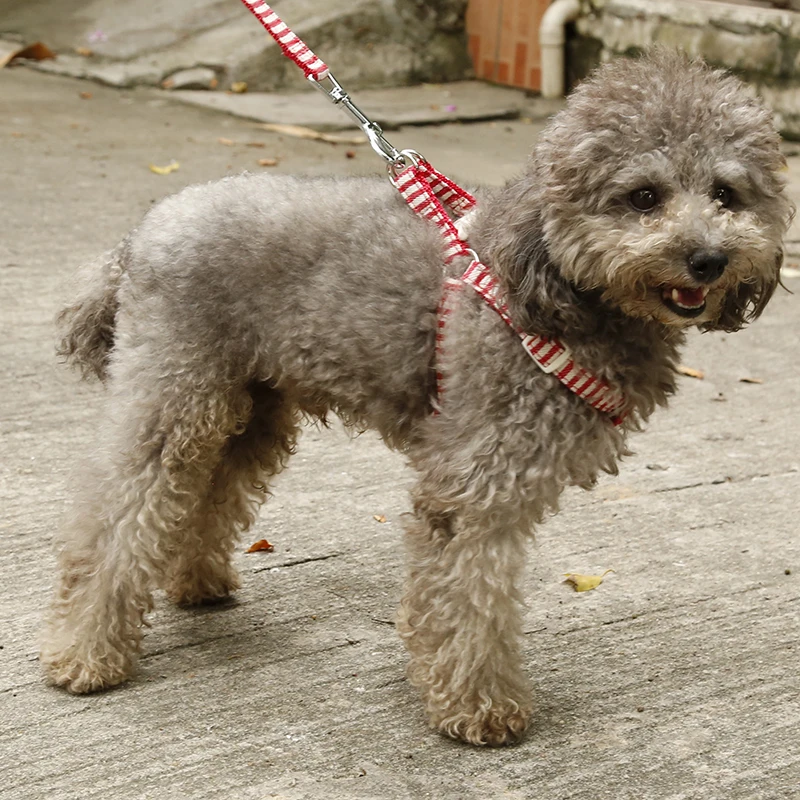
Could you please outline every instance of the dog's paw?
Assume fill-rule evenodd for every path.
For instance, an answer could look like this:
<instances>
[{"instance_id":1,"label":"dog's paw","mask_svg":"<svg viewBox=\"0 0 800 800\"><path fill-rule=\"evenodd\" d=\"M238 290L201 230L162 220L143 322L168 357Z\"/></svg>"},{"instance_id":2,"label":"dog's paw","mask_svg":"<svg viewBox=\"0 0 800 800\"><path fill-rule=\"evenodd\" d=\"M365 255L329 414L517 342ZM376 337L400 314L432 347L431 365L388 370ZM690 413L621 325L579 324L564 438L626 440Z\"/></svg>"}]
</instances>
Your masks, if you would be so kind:
<instances>
[{"instance_id":1,"label":"dog's paw","mask_svg":"<svg viewBox=\"0 0 800 800\"><path fill-rule=\"evenodd\" d=\"M164 588L169 599L174 603L181 606L190 606L220 602L225 600L234 592L240 588L241 584L237 573L232 567L228 566L221 570L218 566L199 565L192 569L173 574L167 582Z\"/></svg>"},{"instance_id":2,"label":"dog's paw","mask_svg":"<svg viewBox=\"0 0 800 800\"><path fill-rule=\"evenodd\" d=\"M85 658L74 652L55 653L44 648L40 654L40 660L44 668L47 681L52 685L59 686L74 694L83 694L107 689L120 684L132 676L134 671L134 661L118 653L108 654L106 658L95 657Z\"/></svg>"},{"instance_id":3,"label":"dog's paw","mask_svg":"<svg viewBox=\"0 0 800 800\"><path fill-rule=\"evenodd\" d=\"M513 744L519 741L527 728L530 716L530 709L510 700L499 702L481 703L471 713L463 708L457 712L452 711L445 716L431 715L432 725L445 735L474 745L495 747Z\"/></svg>"}]
</instances>

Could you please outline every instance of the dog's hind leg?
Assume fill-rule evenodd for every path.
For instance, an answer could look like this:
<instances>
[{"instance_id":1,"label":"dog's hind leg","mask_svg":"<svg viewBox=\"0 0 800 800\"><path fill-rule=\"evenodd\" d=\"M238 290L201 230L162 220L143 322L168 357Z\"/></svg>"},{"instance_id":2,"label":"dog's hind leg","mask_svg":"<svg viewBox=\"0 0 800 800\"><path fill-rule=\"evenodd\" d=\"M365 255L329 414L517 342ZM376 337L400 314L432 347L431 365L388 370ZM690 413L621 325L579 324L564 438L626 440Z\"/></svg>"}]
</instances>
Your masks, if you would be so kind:
<instances>
[{"instance_id":1,"label":"dog's hind leg","mask_svg":"<svg viewBox=\"0 0 800 800\"><path fill-rule=\"evenodd\" d=\"M525 536L512 529L504 529L489 515L472 517L463 512L445 513L433 511L424 499L425 489L418 490L413 517L406 523L409 573L397 625L411 656L408 672L411 682L421 689L431 725L446 735L474 744L495 746L515 742L525 730L530 712L529 690L521 668L519 650L521 630L520 597L516 586L525 558Z\"/></svg>"},{"instance_id":2,"label":"dog's hind leg","mask_svg":"<svg viewBox=\"0 0 800 800\"><path fill-rule=\"evenodd\" d=\"M79 693L105 688L121 682L132 674L139 646L144 613L151 608L151 585L160 582L181 540L181 530L195 514L229 437L244 430L253 404L243 385L222 379L205 363L193 374L185 363L177 374L158 373L132 358L111 380L108 417L89 473L84 476L67 529L59 558L60 576L42 645L41 658L51 682Z\"/></svg>"},{"instance_id":3,"label":"dog's hind leg","mask_svg":"<svg viewBox=\"0 0 800 800\"><path fill-rule=\"evenodd\" d=\"M226 444L220 461L212 475L210 485L191 521L182 532L180 545L173 557L166 574L165 589L171 600L183 606L223 599L239 587L239 579L230 559L239 534L244 532L255 522L260 508L267 496L269 480L281 470L294 450L298 431L298 413L278 390L265 383L255 383L248 388L253 404L252 415L244 431L231 437Z\"/></svg>"}]
</instances>

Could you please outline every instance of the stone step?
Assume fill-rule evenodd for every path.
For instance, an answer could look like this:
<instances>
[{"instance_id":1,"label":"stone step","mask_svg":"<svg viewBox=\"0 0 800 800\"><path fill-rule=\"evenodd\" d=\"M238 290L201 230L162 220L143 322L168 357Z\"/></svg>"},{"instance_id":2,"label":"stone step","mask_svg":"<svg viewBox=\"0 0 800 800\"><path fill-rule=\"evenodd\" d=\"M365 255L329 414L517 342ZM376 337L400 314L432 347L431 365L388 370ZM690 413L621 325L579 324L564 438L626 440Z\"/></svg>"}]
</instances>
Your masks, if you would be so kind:
<instances>
[{"instance_id":1,"label":"stone step","mask_svg":"<svg viewBox=\"0 0 800 800\"><path fill-rule=\"evenodd\" d=\"M257 91L298 90L305 80L299 70L287 60L250 12L234 0L175 0L169 4L154 0L131 0L123 4L93 0L77 0L66 15L61 0L39 0L34 14L27 0L5 0L0 33L28 41L40 40L59 53L56 59L35 64L40 70L98 81L113 86L159 85L174 75L199 68L210 71L219 89L241 80ZM444 0L432 7L415 0L274 0L275 10L350 86L395 86L424 81L449 81L469 77L471 69L463 29L464 0ZM92 55L78 54L88 49Z\"/></svg>"}]
</instances>

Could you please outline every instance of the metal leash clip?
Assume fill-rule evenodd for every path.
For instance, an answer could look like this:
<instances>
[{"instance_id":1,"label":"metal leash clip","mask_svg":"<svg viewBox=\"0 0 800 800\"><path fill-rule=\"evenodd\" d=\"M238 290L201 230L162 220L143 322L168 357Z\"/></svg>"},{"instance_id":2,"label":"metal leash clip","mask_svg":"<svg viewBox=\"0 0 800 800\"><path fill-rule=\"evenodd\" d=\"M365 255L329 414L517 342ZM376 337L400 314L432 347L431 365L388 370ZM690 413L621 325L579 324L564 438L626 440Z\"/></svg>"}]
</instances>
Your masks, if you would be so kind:
<instances>
[{"instance_id":1,"label":"metal leash clip","mask_svg":"<svg viewBox=\"0 0 800 800\"><path fill-rule=\"evenodd\" d=\"M339 83L329 71L324 78L318 79L313 76L308 77L309 81L335 104L341 106L356 122L367 137L372 149L387 162L388 169L393 173L406 167L409 162L416 165L421 157L417 152L408 150L398 151L383 135L382 128L366 116L352 101L340 83ZM329 82L329 86L323 85L325 81Z\"/></svg>"}]
</instances>

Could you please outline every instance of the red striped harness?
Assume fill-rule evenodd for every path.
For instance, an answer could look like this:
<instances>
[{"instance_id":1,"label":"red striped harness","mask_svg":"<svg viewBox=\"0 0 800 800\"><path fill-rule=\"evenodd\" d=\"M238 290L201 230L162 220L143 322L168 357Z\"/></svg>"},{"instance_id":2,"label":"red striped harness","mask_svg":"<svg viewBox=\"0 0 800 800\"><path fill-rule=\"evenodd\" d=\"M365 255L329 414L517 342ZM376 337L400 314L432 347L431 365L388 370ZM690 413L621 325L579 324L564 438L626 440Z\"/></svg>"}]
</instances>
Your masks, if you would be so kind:
<instances>
[{"instance_id":1,"label":"red striped harness","mask_svg":"<svg viewBox=\"0 0 800 800\"><path fill-rule=\"evenodd\" d=\"M508 305L490 271L462 239L445 206L457 219L476 207L476 200L472 195L440 173L414 151L398 151L383 137L380 127L366 117L352 102L326 66L263 0L242 0L263 25L287 56L299 66L311 83L321 90L336 104L341 104L365 132L373 148L388 162L390 179L414 212L436 224L445 241L445 264L449 265L458 256L471 256L471 262L461 278L445 278L439 313L436 343L436 362L437 404L442 404L445 376L442 367L447 318L453 313L456 296L465 285L472 287L520 338L524 349L541 370L554 376L570 390L599 411L607 414L614 425L622 424L625 396L602 379L575 364L569 349L559 341L526 332L516 326L509 314ZM327 89L321 84L326 79L332 88Z\"/></svg>"},{"instance_id":2,"label":"red striped harness","mask_svg":"<svg viewBox=\"0 0 800 800\"><path fill-rule=\"evenodd\" d=\"M415 154L416 158L392 180L408 204L417 214L427 218L437 225L446 242L445 263L450 264L457 256L471 256L471 262L460 278L447 278L444 283L443 297L439 307L436 345L437 359L436 380L439 405L445 392L442 367L447 318L453 313L456 294L465 285L472 287L501 318L520 337L523 348L543 372L552 374L570 390L599 411L608 414L615 425L622 423L622 409L625 403L624 396L599 377L580 367L574 360L569 349L559 341L527 332L517 327L510 316L508 306L491 271L464 242L443 206L449 207L454 216L460 217L475 208L477 202L473 196L438 172L425 160Z\"/></svg>"}]
</instances>

